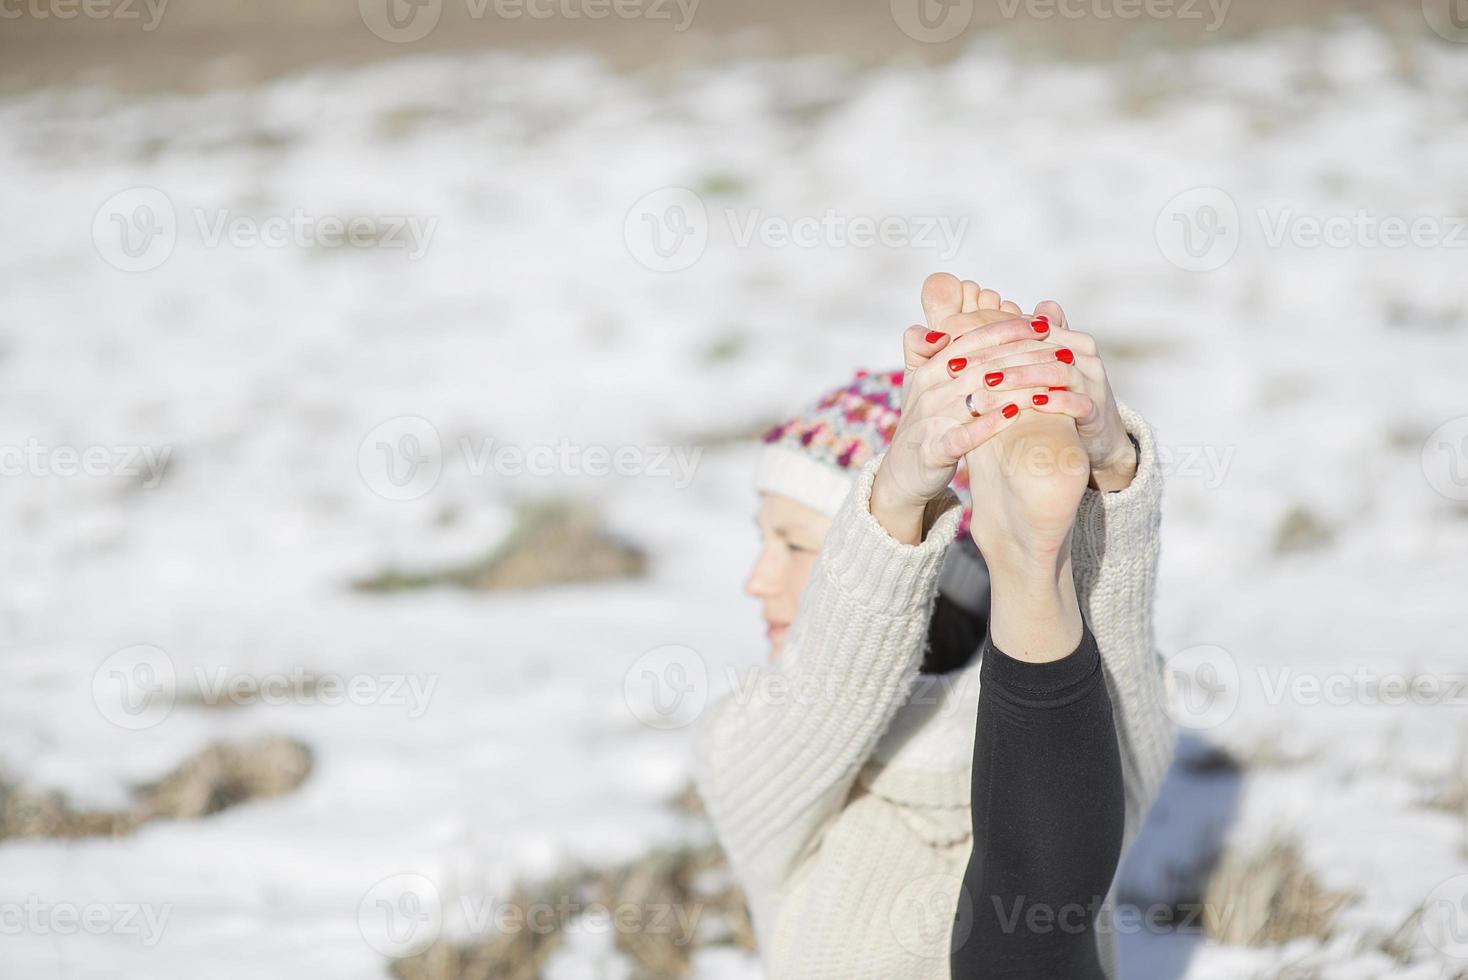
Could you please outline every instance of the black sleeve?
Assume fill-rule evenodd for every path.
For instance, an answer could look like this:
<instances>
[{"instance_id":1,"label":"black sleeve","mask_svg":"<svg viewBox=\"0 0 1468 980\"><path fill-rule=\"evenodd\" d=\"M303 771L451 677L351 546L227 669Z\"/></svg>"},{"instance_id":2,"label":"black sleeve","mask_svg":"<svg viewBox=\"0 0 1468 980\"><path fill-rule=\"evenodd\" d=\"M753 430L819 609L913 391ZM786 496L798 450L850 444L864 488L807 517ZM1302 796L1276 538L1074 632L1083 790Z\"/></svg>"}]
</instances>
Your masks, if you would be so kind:
<instances>
[{"instance_id":1,"label":"black sleeve","mask_svg":"<svg viewBox=\"0 0 1468 980\"><path fill-rule=\"evenodd\" d=\"M1121 763L1110 701L1094 636L1086 626L1078 649L1058 661L1036 664L1013 659L985 640L981 653L979 702L972 774L973 848L954 925L950 959L952 980L1103 980L1096 935L1097 917L1118 866L1123 833L1124 803Z\"/></svg>"}]
</instances>

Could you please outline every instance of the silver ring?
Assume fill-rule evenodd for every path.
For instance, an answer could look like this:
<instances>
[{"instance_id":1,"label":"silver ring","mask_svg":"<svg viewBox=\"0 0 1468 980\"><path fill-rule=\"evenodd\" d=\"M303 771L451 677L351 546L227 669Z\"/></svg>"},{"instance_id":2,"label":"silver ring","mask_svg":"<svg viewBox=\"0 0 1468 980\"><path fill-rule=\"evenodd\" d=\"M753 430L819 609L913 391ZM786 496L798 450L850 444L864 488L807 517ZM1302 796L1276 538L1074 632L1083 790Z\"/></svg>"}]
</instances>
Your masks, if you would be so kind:
<instances>
[{"instance_id":1,"label":"silver ring","mask_svg":"<svg viewBox=\"0 0 1468 980\"><path fill-rule=\"evenodd\" d=\"M970 392L965 397L965 405L971 416L976 418L980 417L981 413L975 409L972 399L974 393Z\"/></svg>"}]
</instances>

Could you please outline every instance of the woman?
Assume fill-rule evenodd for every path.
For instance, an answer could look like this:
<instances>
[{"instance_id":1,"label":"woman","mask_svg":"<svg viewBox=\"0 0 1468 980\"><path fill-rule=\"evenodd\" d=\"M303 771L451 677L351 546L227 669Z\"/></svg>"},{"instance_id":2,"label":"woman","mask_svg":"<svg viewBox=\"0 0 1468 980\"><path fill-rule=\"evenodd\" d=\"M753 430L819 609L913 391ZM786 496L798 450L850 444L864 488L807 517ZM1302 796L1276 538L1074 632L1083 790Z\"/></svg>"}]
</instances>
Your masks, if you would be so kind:
<instances>
[{"instance_id":1,"label":"woman","mask_svg":"<svg viewBox=\"0 0 1468 980\"><path fill-rule=\"evenodd\" d=\"M1172 733L1164 712L1151 626L1161 482L1152 436L1142 419L1115 401L1092 339L1070 330L1060 307L1046 302L1030 318L992 292L940 273L923 284L928 329L908 328L903 373L867 374L819 400L812 413L771 430L757 470L763 547L746 589L764 603L776 683L744 686L708 711L697 731L697 785L749 902L769 977L891 980L1115 976L1115 942L1102 910L1120 856L1135 835L1171 757ZM970 515L948 484L966 473L974 504Z\"/></svg>"}]
</instances>

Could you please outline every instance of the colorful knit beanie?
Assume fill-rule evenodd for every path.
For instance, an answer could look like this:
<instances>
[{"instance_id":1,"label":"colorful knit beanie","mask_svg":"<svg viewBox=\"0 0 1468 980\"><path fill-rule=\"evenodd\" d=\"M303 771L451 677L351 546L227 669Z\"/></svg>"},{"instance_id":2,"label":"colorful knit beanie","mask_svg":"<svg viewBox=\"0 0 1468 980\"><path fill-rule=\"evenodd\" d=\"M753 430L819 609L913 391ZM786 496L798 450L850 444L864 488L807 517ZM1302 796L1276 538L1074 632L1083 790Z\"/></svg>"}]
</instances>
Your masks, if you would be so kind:
<instances>
[{"instance_id":1,"label":"colorful knit beanie","mask_svg":"<svg viewBox=\"0 0 1468 980\"><path fill-rule=\"evenodd\" d=\"M889 447L900 417L903 370L870 373L861 369L850 383L823 394L807 411L766 431L754 481L757 491L780 494L833 517L837 513L863 464ZM972 505L966 464L960 462L952 487L962 503L963 511L954 545L949 548L939 582L940 591L961 606L977 612L987 611L988 575L968 534Z\"/></svg>"}]
</instances>

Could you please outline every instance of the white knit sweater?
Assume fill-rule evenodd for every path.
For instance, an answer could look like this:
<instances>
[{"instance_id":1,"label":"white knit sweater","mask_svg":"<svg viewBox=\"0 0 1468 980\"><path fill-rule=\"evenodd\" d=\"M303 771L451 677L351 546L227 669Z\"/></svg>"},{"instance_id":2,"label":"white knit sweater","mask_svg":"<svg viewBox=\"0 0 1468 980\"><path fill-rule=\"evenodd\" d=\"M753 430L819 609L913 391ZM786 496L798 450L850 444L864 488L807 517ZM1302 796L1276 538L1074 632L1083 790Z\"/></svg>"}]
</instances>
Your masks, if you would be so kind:
<instances>
[{"instance_id":1,"label":"white knit sweater","mask_svg":"<svg viewBox=\"0 0 1468 980\"><path fill-rule=\"evenodd\" d=\"M734 871L745 888L767 975L774 980L949 980L949 938L972 845L969 810L970 770L977 715L978 663L940 678L919 674L939 569L961 514L955 498L915 547L893 540L869 512L869 496L880 457L864 466L822 546L783 652L759 685L743 684L708 709L696 730L696 782ZM1085 492L1074 533L1073 564L1081 609L1098 643L1117 723L1127 802L1124 847L1130 846L1169 763L1175 738L1165 708L1151 622L1158 543L1161 480L1153 435L1141 417L1122 405L1122 419L1140 447L1137 473L1129 487L1116 493ZM1102 957L1116 976L1114 934L1102 932Z\"/></svg>"}]
</instances>

